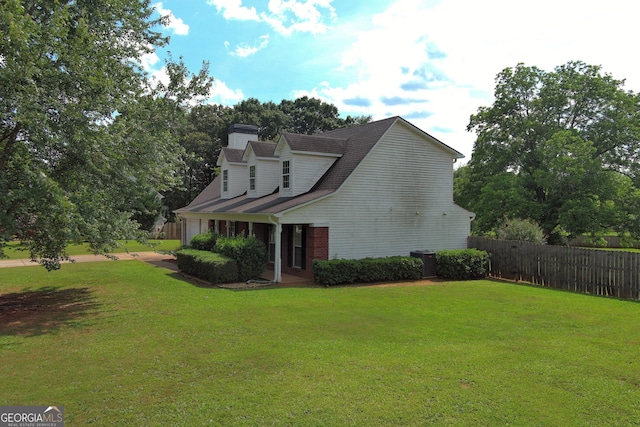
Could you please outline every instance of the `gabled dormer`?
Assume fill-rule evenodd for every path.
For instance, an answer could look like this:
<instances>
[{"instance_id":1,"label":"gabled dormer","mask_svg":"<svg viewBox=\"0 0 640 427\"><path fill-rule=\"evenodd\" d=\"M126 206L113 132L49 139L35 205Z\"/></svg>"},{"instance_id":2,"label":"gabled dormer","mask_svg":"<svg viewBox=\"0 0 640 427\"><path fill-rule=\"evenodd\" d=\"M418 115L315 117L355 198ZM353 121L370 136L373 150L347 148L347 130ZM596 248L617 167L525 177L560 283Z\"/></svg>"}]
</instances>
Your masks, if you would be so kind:
<instances>
[{"instance_id":1,"label":"gabled dormer","mask_svg":"<svg viewBox=\"0 0 640 427\"><path fill-rule=\"evenodd\" d=\"M242 158L247 164L248 183L247 192L247 197L254 198L265 196L271 194L278 188L279 182L279 160L274 153L276 144L272 143L250 141L247 146Z\"/></svg>"},{"instance_id":2,"label":"gabled dormer","mask_svg":"<svg viewBox=\"0 0 640 427\"><path fill-rule=\"evenodd\" d=\"M248 186L247 163L243 159L243 154L249 142L258 141L258 126L239 124L231 124L228 129L228 145L222 149L218 158L217 164L221 169L220 173L221 179L221 198L226 199L233 198L246 193Z\"/></svg>"},{"instance_id":3,"label":"gabled dormer","mask_svg":"<svg viewBox=\"0 0 640 427\"><path fill-rule=\"evenodd\" d=\"M296 196L308 192L337 160L345 153L347 141L346 139L330 138L318 136L302 135L287 133L283 133L276 146L275 155L279 157L279 177L280 195L284 197Z\"/></svg>"},{"instance_id":4,"label":"gabled dormer","mask_svg":"<svg viewBox=\"0 0 640 427\"><path fill-rule=\"evenodd\" d=\"M217 163L221 170L221 198L227 199L239 196L246 192L248 181L246 173L247 169L247 163L242 160L243 150L223 147L219 156Z\"/></svg>"}]
</instances>

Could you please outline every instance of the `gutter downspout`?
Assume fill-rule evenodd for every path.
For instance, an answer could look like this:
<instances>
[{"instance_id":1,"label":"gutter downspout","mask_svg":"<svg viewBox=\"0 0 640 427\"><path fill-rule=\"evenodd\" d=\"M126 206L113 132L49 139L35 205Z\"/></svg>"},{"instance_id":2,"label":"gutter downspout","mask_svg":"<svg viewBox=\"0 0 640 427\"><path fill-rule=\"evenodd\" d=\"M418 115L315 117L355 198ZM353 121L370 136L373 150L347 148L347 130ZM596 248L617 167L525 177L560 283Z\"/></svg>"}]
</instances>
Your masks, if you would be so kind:
<instances>
[{"instance_id":1,"label":"gutter downspout","mask_svg":"<svg viewBox=\"0 0 640 427\"><path fill-rule=\"evenodd\" d=\"M282 267L281 248L281 244L282 224L278 221L279 217L275 215L271 215L267 218L271 224L275 226L275 248L274 271L274 278L273 282L278 283L282 281ZM275 217L275 220L271 219Z\"/></svg>"}]
</instances>

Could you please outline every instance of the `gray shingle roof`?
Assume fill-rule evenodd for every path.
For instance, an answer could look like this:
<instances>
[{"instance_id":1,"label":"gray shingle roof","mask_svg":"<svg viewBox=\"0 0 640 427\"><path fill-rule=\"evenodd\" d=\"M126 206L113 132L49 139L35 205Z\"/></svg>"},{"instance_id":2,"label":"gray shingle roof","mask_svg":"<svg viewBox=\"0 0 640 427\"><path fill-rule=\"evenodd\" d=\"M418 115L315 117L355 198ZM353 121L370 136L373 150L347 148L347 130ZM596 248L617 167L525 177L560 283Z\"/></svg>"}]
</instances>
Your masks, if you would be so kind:
<instances>
[{"instance_id":1,"label":"gray shingle roof","mask_svg":"<svg viewBox=\"0 0 640 427\"><path fill-rule=\"evenodd\" d=\"M221 149L227 161L233 163L242 163L243 161L242 159L244 151L243 149L236 149L225 147Z\"/></svg>"},{"instance_id":2,"label":"gray shingle roof","mask_svg":"<svg viewBox=\"0 0 640 427\"><path fill-rule=\"evenodd\" d=\"M259 198L249 198L245 195L230 199L220 199L220 182L218 178L209 186L187 207L178 210L175 212L216 212L268 214L281 212L331 194L340 187L388 130L399 120L434 140L455 157L462 157L462 154L441 142L399 117L392 117L382 120L336 130L313 136L286 133L282 135L293 151L317 152L341 155L324 175L309 192L295 197L281 197L278 192ZM252 142L252 148L258 154L257 150L267 150L275 144ZM243 150L231 150L240 152L240 162ZM227 161L233 161L228 156Z\"/></svg>"},{"instance_id":3,"label":"gray shingle roof","mask_svg":"<svg viewBox=\"0 0 640 427\"><path fill-rule=\"evenodd\" d=\"M276 144L269 142L264 142L250 141L249 144L251 148L257 157L262 158L276 158L275 151Z\"/></svg>"},{"instance_id":4,"label":"gray shingle roof","mask_svg":"<svg viewBox=\"0 0 640 427\"><path fill-rule=\"evenodd\" d=\"M221 195L221 177L217 176L191 203L187 206L183 208L176 210L176 212L186 211L191 212L194 207L202 205L209 201L219 199Z\"/></svg>"},{"instance_id":5,"label":"gray shingle roof","mask_svg":"<svg viewBox=\"0 0 640 427\"><path fill-rule=\"evenodd\" d=\"M286 141L293 152L297 151L321 153L334 154L344 154L346 148L347 142L346 138L338 138L326 137L322 135L304 135L289 133L283 133L282 136Z\"/></svg>"}]
</instances>

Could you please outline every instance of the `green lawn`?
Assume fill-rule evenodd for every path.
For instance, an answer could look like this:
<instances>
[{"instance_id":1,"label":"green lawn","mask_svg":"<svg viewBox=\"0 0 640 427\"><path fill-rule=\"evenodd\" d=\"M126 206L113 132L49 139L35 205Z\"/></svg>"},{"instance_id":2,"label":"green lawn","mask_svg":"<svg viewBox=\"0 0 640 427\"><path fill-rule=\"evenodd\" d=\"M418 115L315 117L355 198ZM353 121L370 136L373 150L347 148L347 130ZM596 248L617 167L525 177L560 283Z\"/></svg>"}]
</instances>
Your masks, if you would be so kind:
<instances>
[{"instance_id":1,"label":"green lawn","mask_svg":"<svg viewBox=\"0 0 640 427\"><path fill-rule=\"evenodd\" d=\"M631 252L636 253L640 253L640 249L636 248L612 248L604 247L602 248L588 248L591 249L601 250L612 251Z\"/></svg>"},{"instance_id":2,"label":"green lawn","mask_svg":"<svg viewBox=\"0 0 640 427\"><path fill-rule=\"evenodd\" d=\"M4 405L64 405L67 425L178 425L315 426L524 425L639 425L640 417L640 304L492 281L456 282L425 286L311 288L285 288L239 291L199 287L168 271L135 260L67 265L51 273L42 268L0 268L0 319L0 401Z\"/></svg>"},{"instance_id":3,"label":"green lawn","mask_svg":"<svg viewBox=\"0 0 640 427\"><path fill-rule=\"evenodd\" d=\"M113 253L137 252L146 251L175 251L180 245L180 240L156 240L150 239L147 245L139 243L135 241L118 241L122 245L115 249ZM0 258L0 259L12 259L29 258L29 252L18 249L18 242L10 242L5 249L5 254L9 258ZM70 256L83 255L92 253L86 244L73 244L68 246L67 251Z\"/></svg>"}]
</instances>

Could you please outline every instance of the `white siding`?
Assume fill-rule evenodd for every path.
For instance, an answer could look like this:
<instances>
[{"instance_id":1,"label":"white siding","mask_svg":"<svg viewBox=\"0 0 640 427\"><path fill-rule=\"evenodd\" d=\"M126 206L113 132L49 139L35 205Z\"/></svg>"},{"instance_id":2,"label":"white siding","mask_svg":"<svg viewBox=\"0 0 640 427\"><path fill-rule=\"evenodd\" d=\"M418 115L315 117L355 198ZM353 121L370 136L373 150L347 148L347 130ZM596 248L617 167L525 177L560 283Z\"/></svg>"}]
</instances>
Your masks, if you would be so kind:
<instances>
[{"instance_id":1,"label":"white siding","mask_svg":"<svg viewBox=\"0 0 640 427\"><path fill-rule=\"evenodd\" d=\"M248 188L248 167L244 164L228 163L225 158L221 165L221 171L228 170L228 191L224 192L222 187L224 184L221 180L221 198L227 199L239 196L246 192Z\"/></svg>"},{"instance_id":2,"label":"white siding","mask_svg":"<svg viewBox=\"0 0 640 427\"><path fill-rule=\"evenodd\" d=\"M278 160L279 159L269 160L258 159L252 151L247 161L247 183L248 197L254 198L261 197L271 194L279 185L280 175L279 177L280 166ZM249 190L249 168L252 166L256 166L256 187L255 191Z\"/></svg>"},{"instance_id":3,"label":"white siding","mask_svg":"<svg viewBox=\"0 0 640 427\"><path fill-rule=\"evenodd\" d=\"M395 124L371 151L338 191L328 198L286 214L284 221L288 223L325 223L329 225L329 258L356 258L401 255L408 255L411 250L439 250L449 248L465 248L470 226L470 213L453 204L453 156L438 145L429 141L421 134L399 122Z\"/></svg>"},{"instance_id":4,"label":"white siding","mask_svg":"<svg viewBox=\"0 0 640 427\"><path fill-rule=\"evenodd\" d=\"M200 219L185 219L186 223L186 230L187 234L184 240L188 246L193 236L200 234L205 230L201 230L201 226L202 220Z\"/></svg>"},{"instance_id":5,"label":"white siding","mask_svg":"<svg viewBox=\"0 0 640 427\"><path fill-rule=\"evenodd\" d=\"M293 153L287 144L282 144L279 154L280 163L279 170L279 182L281 194L286 197L299 195L308 192L326 172L337 159L337 157L319 154L309 154ZM290 189L284 189L282 183L282 165L284 161L290 161Z\"/></svg>"},{"instance_id":6,"label":"white siding","mask_svg":"<svg viewBox=\"0 0 640 427\"><path fill-rule=\"evenodd\" d=\"M244 150L246 147L249 141L258 141L258 135L249 134L243 133L232 133L228 135L228 148L240 149Z\"/></svg>"},{"instance_id":7,"label":"white siding","mask_svg":"<svg viewBox=\"0 0 640 427\"><path fill-rule=\"evenodd\" d=\"M293 196L299 195L308 192L326 172L337 159L334 157L329 157L318 155L296 154L293 155L293 177L292 181L293 191Z\"/></svg>"}]
</instances>

